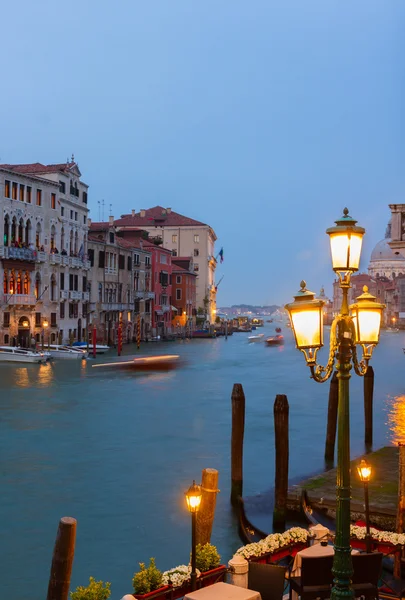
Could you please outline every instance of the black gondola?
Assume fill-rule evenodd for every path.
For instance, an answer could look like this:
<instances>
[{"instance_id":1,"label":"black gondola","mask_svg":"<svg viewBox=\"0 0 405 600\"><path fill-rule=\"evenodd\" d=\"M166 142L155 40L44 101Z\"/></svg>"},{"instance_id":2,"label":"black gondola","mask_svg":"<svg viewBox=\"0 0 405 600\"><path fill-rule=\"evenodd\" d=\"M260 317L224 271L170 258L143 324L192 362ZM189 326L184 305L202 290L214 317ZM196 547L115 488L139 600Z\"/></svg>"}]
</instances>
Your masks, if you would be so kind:
<instances>
[{"instance_id":1,"label":"black gondola","mask_svg":"<svg viewBox=\"0 0 405 600\"><path fill-rule=\"evenodd\" d=\"M239 534L242 541L246 544L257 542L269 535L253 525L248 519L245 512L244 501L240 496L238 499L238 516Z\"/></svg>"}]
</instances>

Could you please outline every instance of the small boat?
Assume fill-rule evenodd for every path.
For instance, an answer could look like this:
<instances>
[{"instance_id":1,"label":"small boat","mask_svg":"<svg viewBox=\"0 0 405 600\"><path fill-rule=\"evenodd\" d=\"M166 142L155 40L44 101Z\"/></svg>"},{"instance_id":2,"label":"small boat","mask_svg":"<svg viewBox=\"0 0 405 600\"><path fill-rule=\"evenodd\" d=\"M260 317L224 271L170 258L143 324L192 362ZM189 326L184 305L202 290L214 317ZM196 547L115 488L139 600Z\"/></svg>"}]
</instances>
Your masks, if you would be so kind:
<instances>
[{"instance_id":1,"label":"small boat","mask_svg":"<svg viewBox=\"0 0 405 600\"><path fill-rule=\"evenodd\" d=\"M51 344L48 349L50 356L54 359L74 359L72 360L85 359L87 356L87 351L79 347L71 347L63 345L53 345Z\"/></svg>"},{"instance_id":2,"label":"small boat","mask_svg":"<svg viewBox=\"0 0 405 600\"><path fill-rule=\"evenodd\" d=\"M249 343L254 342L260 342L264 341L264 334L256 334L258 335L253 335L248 337L248 341Z\"/></svg>"},{"instance_id":3,"label":"small boat","mask_svg":"<svg viewBox=\"0 0 405 600\"><path fill-rule=\"evenodd\" d=\"M0 362L9 362L32 363L45 363L48 358L44 352L38 352L30 350L20 348L16 347L4 346L0 346Z\"/></svg>"},{"instance_id":4,"label":"small boat","mask_svg":"<svg viewBox=\"0 0 405 600\"><path fill-rule=\"evenodd\" d=\"M268 337L266 340L266 345L271 346L280 345L284 344L284 339L283 335L279 334L276 334L278 335Z\"/></svg>"},{"instance_id":5,"label":"small boat","mask_svg":"<svg viewBox=\"0 0 405 600\"><path fill-rule=\"evenodd\" d=\"M397 328L389 328L389 327L385 329L386 333L399 333L400 330Z\"/></svg>"},{"instance_id":6,"label":"small boat","mask_svg":"<svg viewBox=\"0 0 405 600\"><path fill-rule=\"evenodd\" d=\"M115 368L128 369L151 370L168 370L176 368L178 366L180 357L179 355L160 355L158 356L136 357L128 361L120 361L109 363L93 364L92 368Z\"/></svg>"},{"instance_id":7,"label":"small boat","mask_svg":"<svg viewBox=\"0 0 405 600\"><path fill-rule=\"evenodd\" d=\"M107 352L110 348L110 347L106 345L96 344L96 354L103 354ZM75 342L70 346L66 346L69 348L78 348L83 350L86 349L87 351L87 342ZM93 353L93 345L91 342L89 345L89 354L92 355Z\"/></svg>"}]
</instances>

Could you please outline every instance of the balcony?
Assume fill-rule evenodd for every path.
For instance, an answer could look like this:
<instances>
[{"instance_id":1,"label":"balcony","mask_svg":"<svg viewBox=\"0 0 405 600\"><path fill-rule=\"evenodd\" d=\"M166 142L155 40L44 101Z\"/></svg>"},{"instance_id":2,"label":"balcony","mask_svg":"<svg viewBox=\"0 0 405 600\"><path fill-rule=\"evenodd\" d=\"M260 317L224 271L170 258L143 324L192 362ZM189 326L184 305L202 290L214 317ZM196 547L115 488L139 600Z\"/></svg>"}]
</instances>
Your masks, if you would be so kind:
<instances>
[{"instance_id":1,"label":"balcony","mask_svg":"<svg viewBox=\"0 0 405 600\"><path fill-rule=\"evenodd\" d=\"M90 293L88 292L84 292L82 293L83 301L84 301L88 302L90 297Z\"/></svg>"},{"instance_id":2,"label":"balcony","mask_svg":"<svg viewBox=\"0 0 405 600\"><path fill-rule=\"evenodd\" d=\"M82 292L76 291L69 291L69 299L73 300L78 301L82 299Z\"/></svg>"},{"instance_id":3,"label":"balcony","mask_svg":"<svg viewBox=\"0 0 405 600\"><path fill-rule=\"evenodd\" d=\"M64 266L69 266L69 257L65 255L61 255L61 264Z\"/></svg>"},{"instance_id":4,"label":"balcony","mask_svg":"<svg viewBox=\"0 0 405 600\"><path fill-rule=\"evenodd\" d=\"M46 261L47 256L46 252L42 251L37 251L36 254L36 259L35 259L37 263L47 262Z\"/></svg>"},{"instance_id":5,"label":"balcony","mask_svg":"<svg viewBox=\"0 0 405 600\"><path fill-rule=\"evenodd\" d=\"M60 293L60 298L63 300L67 300L69 297L69 292L67 291L61 290Z\"/></svg>"},{"instance_id":6,"label":"balcony","mask_svg":"<svg viewBox=\"0 0 405 600\"><path fill-rule=\"evenodd\" d=\"M53 265L57 264L61 264L61 259L62 259L61 255L52 253L50 255L50 264Z\"/></svg>"},{"instance_id":7,"label":"balcony","mask_svg":"<svg viewBox=\"0 0 405 600\"><path fill-rule=\"evenodd\" d=\"M4 253L3 257L7 259L18 260L29 262L35 262L37 253L35 250L28 248L4 247L3 248Z\"/></svg>"},{"instance_id":8,"label":"balcony","mask_svg":"<svg viewBox=\"0 0 405 600\"><path fill-rule=\"evenodd\" d=\"M3 302L10 306L35 306L37 300L35 295L27 294L6 294L2 297L4 298Z\"/></svg>"}]
</instances>

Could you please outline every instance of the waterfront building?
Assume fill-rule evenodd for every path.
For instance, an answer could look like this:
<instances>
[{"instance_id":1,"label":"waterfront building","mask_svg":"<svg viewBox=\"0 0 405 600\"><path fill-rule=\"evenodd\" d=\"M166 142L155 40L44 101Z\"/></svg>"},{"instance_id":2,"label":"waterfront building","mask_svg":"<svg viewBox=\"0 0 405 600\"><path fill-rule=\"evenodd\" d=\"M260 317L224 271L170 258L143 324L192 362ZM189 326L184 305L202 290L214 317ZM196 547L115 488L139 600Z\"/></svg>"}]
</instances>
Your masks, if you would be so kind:
<instances>
[{"instance_id":1,"label":"waterfront building","mask_svg":"<svg viewBox=\"0 0 405 600\"><path fill-rule=\"evenodd\" d=\"M172 322L173 314L178 312L172 304L172 256L171 252L160 245L148 239L143 239L143 248L150 251L152 256L152 289L154 293L154 297L152 315L152 331L154 336L157 335L164 336L172 332Z\"/></svg>"},{"instance_id":2,"label":"waterfront building","mask_svg":"<svg viewBox=\"0 0 405 600\"><path fill-rule=\"evenodd\" d=\"M118 234L114 222L114 217L110 216L109 221L96 223L89 221L89 248L88 252L91 268L89 279L90 304L89 306L91 323L97 327L97 338L105 343L116 345L118 328L121 322L123 341L128 342L136 339L137 327L140 327L142 340L149 338L151 334L151 305L154 295L151 289L151 253L144 249L139 247L136 239L125 239Z\"/></svg>"},{"instance_id":3,"label":"waterfront building","mask_svg":"<svg viewBox=\"0 0 405 600\"><path fill-rule=\"evenodd\" d=\"M1 335L0 343L5 344L13 343L28 347L34 340L48 342L80 340L86 335L83 317L88 299L87 286L87 273L90 265L87 259L87 213L88 186L81 180L81 172L73 157L70 162L48 165L38 164L0 164L0 204L3 223L3 238L0 245L0 275L3 281L3 300L0 311Z\"/></svg>"},{"instance_id":4,"label":"waterfront building","mask_svg":"<svg viewBox=\"0 0 405 600\"><path fill-rule=\"evenodd\" d=\"M172 277L173 305L177 308L177 313L174 317L173 322L173 327L186 327L190 330L194 329L196 321L197 308L196 303L196 274L193 269L193 259L190 257L172 257Z\"/></svg>"},{"instance_id":5,"label":"waterfront building","mask_svg":"<svg viewBox=\"0 0 405 600\"><path fill-rule=\"evenodd\" d=\"M184 256L193 258L193 269L197 276L196 283L196 299L197 307L204 311L211 323L215 321L216 303L215 271L217 263L215 256L215 242L217 238L213 229L209 225L175 212L170 208L164 208L160 206L155 207L137 212L133 209L131 214L124 215L115 222L121 231L139 229L149 232L151 236L161 239L162 247L170 251L174 257Z\"/></svg>"}]
</instances>

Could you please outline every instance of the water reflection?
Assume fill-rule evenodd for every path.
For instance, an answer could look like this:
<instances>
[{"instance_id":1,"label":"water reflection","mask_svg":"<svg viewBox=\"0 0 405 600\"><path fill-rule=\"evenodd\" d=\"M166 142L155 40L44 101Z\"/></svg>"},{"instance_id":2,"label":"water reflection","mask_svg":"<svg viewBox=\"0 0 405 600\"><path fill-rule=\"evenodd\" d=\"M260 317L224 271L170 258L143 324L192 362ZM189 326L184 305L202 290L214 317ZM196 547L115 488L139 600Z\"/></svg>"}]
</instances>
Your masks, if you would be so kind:
<instances>
[{"instance_id":1,"label":"water reflection","mask_svg":"<svg viewBox=\"0 0 405 600\"><path fill-rule=\"evenodd\" d=\"M391 433L390 437L392 443L396 445L399 443L405 443L405 395L401 395L394 398L391 405L388 415L388 426Z\"/></svg>"},{"instance_id":2,"label":"water reflection","mask_svg":"<svg viewBox=\"0 0 405 600\"><path fill-rule=\"evenodd\" d=\"M38 385L41 387L47 387L51 382L53 378L53 370L50 362L44 364L40 364L39 368L38 377Z\"/></svg>"},{"instance_id":3,"label":"water reflection","mask_svg":"<svg viewBox=\"0 0 405 600\"><path fill-rule=\"evenodd\" d=\"M29 379L28 372L28 368L26 367L22 367L15 370L15 384L16 386L24 388L29 387L30 384Z\"/></svg>"}]
</instances>

